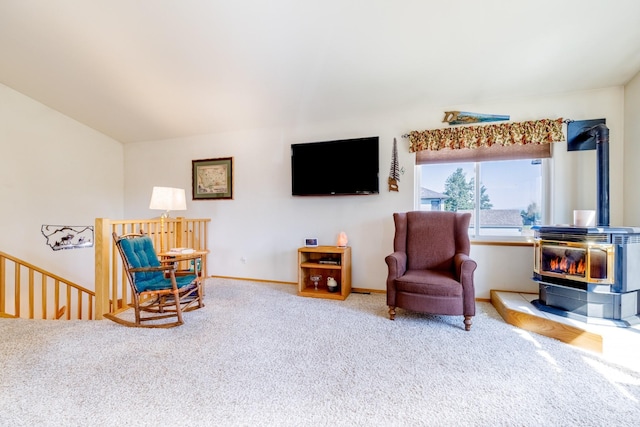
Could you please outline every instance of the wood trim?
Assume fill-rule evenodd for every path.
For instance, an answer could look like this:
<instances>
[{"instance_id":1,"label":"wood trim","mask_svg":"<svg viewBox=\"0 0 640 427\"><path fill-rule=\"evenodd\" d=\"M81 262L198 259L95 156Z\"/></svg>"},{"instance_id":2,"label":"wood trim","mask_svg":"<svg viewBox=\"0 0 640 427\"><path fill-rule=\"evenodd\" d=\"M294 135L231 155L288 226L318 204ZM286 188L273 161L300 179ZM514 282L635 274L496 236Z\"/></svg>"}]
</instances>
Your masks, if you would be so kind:
<instances>
[{"instance_id":1,"label":"wood trim","mask_svg":"<svg viewBox=\"0 0 640 427\"><path fill-rule=\"evenodd\" d=\"M296 282L280 281L239 277L229 276L213 275L208 278L216 278L233 280L244 281L248 281L264 283L282 284L287 285L292 285L296 286L299 284ZM350 293L369 294L386 294L386 289L380 289L358 288L352 288ZM491 302L490 298L476 298L476 301L481 302Z\"/></svg>"},{"instance_id":2,"label":"wood trim","mask_svg":"<svg viewBox=\"0 0 640 427\"><path fill-rule=\"evenodd\" d=\"M299 284L296 282L280 281L263 279L249 278L229 276L216 275L212 275L208 278L215 278L235 280L244 281L248 281L264 283L282 284L291 285L297 286Z\"/></svg>"},{"instance_id":3,"label":"wood trim","mask_svg":"<svg viewBox=\"0 0 640 427\"><path fill-rule=\"evenodd\" d=\"M534 243L527 241L491 241L475 240L471 240L471 245L478 246L493 246L516 247L533 247Z\"/></svg>"},{"instance_id":4,"label":"wood trim","mask_svg":"<svg viewBox=\"0 0 640 427\"><path fill-rule=\"evenodd\" d=\"M418 165L463 162L475 162L505 160L534 159L551 157L551 143L544 144L508 145L494 145L490 147L482 147L453 149L447 148L439 150L428 150L416 151L415 164Z\"/></svg>"},{"instance_id":5,"label":"wood trim","mask_svg":"<svg viewBox=\"0 0 640 427\"><path fill-rule=\"evenodd\" d=\"M375 289L361 288L352 288L352 293L359 293L363 294L370 293L379 293L386 294L386 290Z\"/></svg>"},{"instance_id":6,"label":"wood trim","mask_svg":"<svg viewBox=\"0 0 640 427\"><path fill-rule=\"evenodd\" d=\"M541 317L528 313L511 309L507 307L497 293L505 291L499 291L491 290L491 303L506 322L519 328L555 339L585 349L601 353L603 352L603 340L602 336L583 329L555 321L545 317Z\"/></svg>"},{"instance_id":7,"label":"wood trim","mask_svg":"<svg viewBox=\"0 0 640 427\"><path fill-rule=\"evenodd\" d=\"M209 278L216 278L233 280L244 281L248 281L264 283L282 284L287 285L292 285L297 286L298 282L281 281L261 279L249 278L229 276L213 275ZM359 288L352 288L350 293L359 293L363 294L370 293L377 293L386 294L386 290L377 289Z\"/></svg>"},{"instance_id":8,"label":"wood trim","mask_svg":"<svg viewBox=\"0 0 640 427\"><path fill-rule=\"evenodd\" d=\"M7 313L3 312L0 312L0 318L7 318L16 319L20 317Z\"/></svg>"}]
</instances>

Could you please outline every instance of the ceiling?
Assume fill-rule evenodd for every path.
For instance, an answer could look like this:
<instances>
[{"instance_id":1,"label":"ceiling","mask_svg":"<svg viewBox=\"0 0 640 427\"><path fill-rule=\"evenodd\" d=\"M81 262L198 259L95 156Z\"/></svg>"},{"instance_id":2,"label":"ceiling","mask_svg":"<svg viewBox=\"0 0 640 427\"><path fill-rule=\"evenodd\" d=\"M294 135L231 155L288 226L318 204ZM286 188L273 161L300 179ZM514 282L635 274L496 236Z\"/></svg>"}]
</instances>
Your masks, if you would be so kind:
<instances>
[{"instance_id":1,"label":"ceiling","mask_svg":"<svg viewBox=\"0 0 640 427\"><path fill-rule=\"evenodd\" d=\"M297 126L339 119L364 117L419 105L447 106L500 99L583 90L623 85L640 71L640 0L459 0L455 2L419 0L0 0L0 82L123 143L267 127Z\"/></svg>"}]
</instances>

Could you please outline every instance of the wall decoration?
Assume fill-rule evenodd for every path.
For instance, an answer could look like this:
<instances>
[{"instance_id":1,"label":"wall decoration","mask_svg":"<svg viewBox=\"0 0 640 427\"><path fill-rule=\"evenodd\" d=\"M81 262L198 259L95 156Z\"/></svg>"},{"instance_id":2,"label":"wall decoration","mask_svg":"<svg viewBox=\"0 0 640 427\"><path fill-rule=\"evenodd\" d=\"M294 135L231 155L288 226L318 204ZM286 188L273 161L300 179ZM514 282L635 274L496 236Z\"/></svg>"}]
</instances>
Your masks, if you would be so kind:
<instances>
[{"instance_id":1,"label":"wall decoration","mask_svg":"<svg viewBox=\"0 0 640 427\"><path fill-rule=\"evenodd\" d=\"M455 111L446 111L444 117L443 122L447 122L451 125L469 124L474 123L489 122L509 120L511 116L507 115L500 115L484 114L467 112Z\"/></svg>"},{"instance_id":2,"label":"wall decoration","mask_svg":"<svg viewBox=\"0 0 640 427\"><path fill-rule=\"evenodd\" d=\"M398 158L397 143L396 138L394 138L393 143L391 165L390 170L390 174L388 180L389 191L394 191L399 192L398 182L400 181L400 174Z\"/></svg>"},{"instance_id":3,"label":"wall decoration","mask_svg":"<svg viewBox=\"0 0 640 427\"><path fill-rule=\"evenodd\" d=\"M94 240L94 231L93 226L70 226L48 225L41 225L41 231L47 240L47 244L55 251L59 250L92 247Z\"/></svg>"},{"instance_id":4,"label":"wall decoration","mask_svg":"<svg viewBox=\"0 0 640 427\"><path fill-rule=\"evenodd\" d=\"M222 199L233 199L233 157L221 158L197 160L192 160L192 180L193 200Z\"/></svg>"}]
</instances>

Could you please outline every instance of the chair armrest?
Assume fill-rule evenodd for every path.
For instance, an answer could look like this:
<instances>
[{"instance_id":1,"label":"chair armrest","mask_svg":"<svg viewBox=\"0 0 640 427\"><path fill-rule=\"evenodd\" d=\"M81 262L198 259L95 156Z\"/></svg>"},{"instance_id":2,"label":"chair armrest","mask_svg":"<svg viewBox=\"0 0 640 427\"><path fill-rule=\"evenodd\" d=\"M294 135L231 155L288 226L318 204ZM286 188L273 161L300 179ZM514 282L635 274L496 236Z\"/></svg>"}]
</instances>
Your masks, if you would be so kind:
<instances>
[{"instance_id":1,"label":"chair armrest","mask_svg":"<svg viewBox=\"0 0 640 427\"><path fill-rule=\"evenodd\" d=\"M166 266L146 267L130 268L129 271L132 272L147 272L164 271L168 271L175 270L175 266L171 265L164 265Z\"/></svg>"},{"instance_id":2,"label":"chair armrest","mask_svg":"<svg viewBox=\"0 0 640 427\"><path fill-rule=\"evenodd\" d=\"M388 274L386 283L387 289L387 305L394 308L396 304L396 287L395 280L405 274L407 263L407 256L405 252L397 251L385 257L385 261L388 267Z\"/></svg>"},{"instance_id":3,"label":"chair armrest","mask_svg":"<svg viewBox=\"0 0 640 427\"><path fill-rule=\"evenodd\" d=\"M475 315L475 297L474 274L478 264L467 255L462 253L458 253L454 257L457 278L461 284L463 289L463 315Z\"/></svg>"},{"instance_id":4,"label":"chair armrest","mask_svg":"<svg viewBox=\"0 0 640 427\"><path fill-rule=\"evenodd\" d=\"M162 256L160 262L163 264L169 264L174 266L176 273L186 271L193 271L196 275L196 276L200 277L205 267L203 267L204 261L205 252L200 251L195 253L185 254L180 254L173 256L168 257ZM180 263L188 262L189 260L192 268L186 270L177 270Z\"/></svg>"},{"instance_id":5,"label":"chair armrest","mask_svg":"<svg viewBox=\"0 0 640 427\"><path fill-rule=\"evenodd\" d=\"M471 279L471 283L473 283L473 274L478 264L467 255L463 253L457 253L454 257L454 261L457 279L464 284L465 280Z\"/></svg>"},{"instance_id":6,"label":"chair armrest","mask_svg":"<svg viewBox=\"0 0 640 427\"><path fill-rule=\"evenodd\" d=\"M386 257L385 261L388 267L388 280L394 280L402 276L406 271L407 257L406 253L402 252L394 252Z\"/></svg>"},{"instance_id":7,"label":"chair armrest","mask_svg":"<svg viewBox=\"0 0 640 427\"><path fill-rule=\"evenodd\" d=\"M160 262L163 263L172 263L202 258L204 254L181 254L177 255L161 259Z\"/></svg>"}]
</instances>

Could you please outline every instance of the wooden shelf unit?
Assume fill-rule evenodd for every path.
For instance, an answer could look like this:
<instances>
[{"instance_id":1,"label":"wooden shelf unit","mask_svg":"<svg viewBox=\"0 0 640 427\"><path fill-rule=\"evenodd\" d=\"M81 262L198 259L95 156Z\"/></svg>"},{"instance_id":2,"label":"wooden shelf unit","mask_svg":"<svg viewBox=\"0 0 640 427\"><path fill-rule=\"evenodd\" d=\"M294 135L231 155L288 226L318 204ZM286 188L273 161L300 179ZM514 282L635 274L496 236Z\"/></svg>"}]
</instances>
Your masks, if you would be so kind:
<instances>
[{"instance_id":1,"label":"wooden shelf unit","mask_svg":"<svg viewBox=\"0 0 640 427\"><path fill-rule=\"evenodd\" d=\"M351 291L351 247L324 246L316 247L304 247L298 249L298 295L302 296L311 297L344 300L348 297ZM338 291L334 292L329 292L327 285L327 277L332 277L338 282ZM323 276L318 283L317 291L313 284L309 277L313 275L318 275ZM330 260L338 264L326 263L321 263L320 260Z\"/></svg>"}]
</instances>

